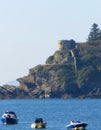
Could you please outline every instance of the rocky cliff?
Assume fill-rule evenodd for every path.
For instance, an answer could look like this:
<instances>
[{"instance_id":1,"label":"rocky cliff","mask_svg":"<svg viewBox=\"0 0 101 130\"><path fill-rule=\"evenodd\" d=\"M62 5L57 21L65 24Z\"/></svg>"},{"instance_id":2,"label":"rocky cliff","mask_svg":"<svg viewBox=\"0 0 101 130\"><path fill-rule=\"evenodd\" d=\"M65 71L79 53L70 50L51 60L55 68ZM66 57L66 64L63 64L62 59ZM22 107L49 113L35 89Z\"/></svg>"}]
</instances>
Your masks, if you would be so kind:
<instances>
[{"instance_id":1,"label":"rocky cliff","mask_svg":"<svg viewBox=\"0 0 101 130\"><path fill-rule=\"evenodd\" d=\"M95 98L101 98L101 40L97 41L82 43L77 43L73 40L63 40L59 41L59 49L51 56L47 58L46 63L45 65L38 65L35 67L29 70L29 74L26 76L18 79L16 80L20 83L20 87L10 87L12 86L1 87L0 96L0 98L4 98L2 97L9 98L76 98L88 98L86 97ZM7 96L5 96L5 93L7 93ZM11 88L12 89L7 89L7 88Z\"/></svg>"}]
</instances>

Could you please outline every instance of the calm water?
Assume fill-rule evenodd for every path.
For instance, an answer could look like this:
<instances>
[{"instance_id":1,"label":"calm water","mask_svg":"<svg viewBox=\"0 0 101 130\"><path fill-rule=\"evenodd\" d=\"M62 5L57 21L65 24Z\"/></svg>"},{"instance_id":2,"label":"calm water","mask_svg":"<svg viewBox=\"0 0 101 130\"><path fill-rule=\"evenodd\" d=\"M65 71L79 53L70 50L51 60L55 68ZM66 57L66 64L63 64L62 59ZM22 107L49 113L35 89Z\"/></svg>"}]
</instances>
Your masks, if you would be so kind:
<instances>
[{"instance_id":1,"label":"calm water","mask_svg":"<svg viewBox=\"0 0 101 130\"><path fill-rule=\"evenodd\" d=\"M0 115L1 117L5 110L10 110L15 111L19 119L19 123L16 125L12 125L4 126L0 121L0 130L32 130L30 126L36 117L43 117L43 119L47 122L47 126L46 130L66 130L66 124L67 124L72 120L79 120L84 121L88 123L87 130L100 130L101 128L101 99L32 99L27 99L23 100L0 100Z\"/></svg>"}]
</instances>

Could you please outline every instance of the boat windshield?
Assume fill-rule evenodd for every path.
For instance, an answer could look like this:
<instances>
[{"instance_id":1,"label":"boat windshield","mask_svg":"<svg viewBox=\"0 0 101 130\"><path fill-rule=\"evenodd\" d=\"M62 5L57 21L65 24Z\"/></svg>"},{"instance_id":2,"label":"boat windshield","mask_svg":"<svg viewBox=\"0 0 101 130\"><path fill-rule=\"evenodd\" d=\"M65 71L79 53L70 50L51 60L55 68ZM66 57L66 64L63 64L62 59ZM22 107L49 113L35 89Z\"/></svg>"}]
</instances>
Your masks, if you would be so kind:
<instances>
[{"instance_id":1,"label":"boat windshield","mask_svg":"<svg viewBox=\"0 0 101 130\"><path fill-rule=\"evenodd\" d=\"M17 117L15 113L15 112L10 111L6 111L5 114L10 115L14 115L12 116Z\"/></svg>"},{"instance_id":2,"label":"boat windshield","mask_svg":"<svg viewBox=\"0 0 101 130\"><path fill-rule=\"evenodd\" d=\"M43 123L43 119L41 118L37 118L35 121L35 123Z\"/></svg>"}]
</instances>

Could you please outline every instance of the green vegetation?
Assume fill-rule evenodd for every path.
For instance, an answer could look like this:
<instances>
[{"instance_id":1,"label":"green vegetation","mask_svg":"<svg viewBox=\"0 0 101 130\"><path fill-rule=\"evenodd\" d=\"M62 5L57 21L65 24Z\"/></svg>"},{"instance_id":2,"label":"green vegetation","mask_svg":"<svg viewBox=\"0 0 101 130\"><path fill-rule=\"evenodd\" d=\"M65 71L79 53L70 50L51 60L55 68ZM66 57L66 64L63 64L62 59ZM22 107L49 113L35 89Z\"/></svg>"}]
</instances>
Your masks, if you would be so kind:
<instances>
[{"instance_id":1,"label":"green vegetation","mask_svg":"<svg viewBox=\"0 0 101 130\"><path fill-rule=\"evenodd\" d=\"M96 23L95 22L92 26L90 33L88 37L88 41L90 42L91 41L101 40L101 31Z\"/></svg>"},{"instance_id":2,"label":"green vegetation","mask_svg":"<svg viewBox=\"0 0 101 130\"><path fill-rule=\"evenodd\" d=\"M55 63L60 64L61 64L61 61L65 58L66 61L68 57L68 51L56 51L54 55L49 57L46 61L46 64L57 64Z\"/></svg>"}]
</instances>

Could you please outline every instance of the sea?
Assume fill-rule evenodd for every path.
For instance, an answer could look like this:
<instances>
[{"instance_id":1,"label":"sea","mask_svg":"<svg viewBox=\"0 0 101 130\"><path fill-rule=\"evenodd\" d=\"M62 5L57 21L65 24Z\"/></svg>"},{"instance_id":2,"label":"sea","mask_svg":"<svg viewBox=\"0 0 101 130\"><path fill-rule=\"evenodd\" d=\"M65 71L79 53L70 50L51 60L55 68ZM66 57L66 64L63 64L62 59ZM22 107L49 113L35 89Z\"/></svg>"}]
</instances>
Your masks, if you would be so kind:
<instances>
[{"instance_id":1,"label":"sea","mask_svg":"<svg viewBox=\"0 0 101 130\"><path fill-rule=\"evenodd\" d=\"M0 116L7 110L14 111L19 119L19 120L18 124L14 125L3 125L1 121L0 122L0 130L32 130L31 125L34 122L35 118L42 117L43 119L47 124L45 130L67 130L66 125L70 123L70 121L74 120L75 121L79 120L80 121L86 122L88 125L86 129L89 130L101 130L101 99L8 99L6 100L0 100Z\"/></svg>"}]
</instances>

